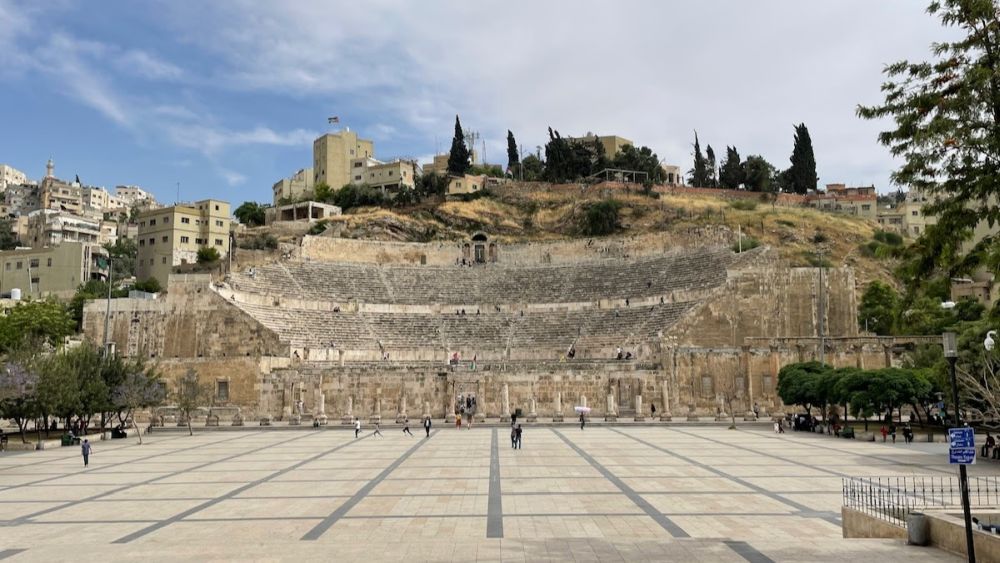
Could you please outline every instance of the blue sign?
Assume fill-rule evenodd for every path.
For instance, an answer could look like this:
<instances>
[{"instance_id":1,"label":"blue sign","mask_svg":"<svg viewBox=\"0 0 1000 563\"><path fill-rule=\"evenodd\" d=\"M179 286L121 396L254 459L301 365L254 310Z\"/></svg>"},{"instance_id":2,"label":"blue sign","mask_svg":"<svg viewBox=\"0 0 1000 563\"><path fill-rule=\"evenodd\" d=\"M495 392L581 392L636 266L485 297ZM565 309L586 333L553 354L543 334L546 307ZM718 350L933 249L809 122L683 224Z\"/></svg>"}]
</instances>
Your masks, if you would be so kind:
<instances>
[{"instance_id":1,"label":"blue sign","mask_svg":"<svg viewBox=\"0 0 1000 563\"><path fill-rule=\"evenodd\" d=\"M974 430L970 427L964 427L960 428L949 428L949 446L951 449L960 448L975 448Z\"/></svg>"},{"instance_id":2,"label":"blue sign","mask_svg":"<svg viewBox=\"0 0 1000 563\"><path fill-rule=\"evenodd\" d=\"M949 448L949 464L960 464L964 465L975 464L976 456L976 450L975 446L970 448Z\"/></svg>"}]
</instances>

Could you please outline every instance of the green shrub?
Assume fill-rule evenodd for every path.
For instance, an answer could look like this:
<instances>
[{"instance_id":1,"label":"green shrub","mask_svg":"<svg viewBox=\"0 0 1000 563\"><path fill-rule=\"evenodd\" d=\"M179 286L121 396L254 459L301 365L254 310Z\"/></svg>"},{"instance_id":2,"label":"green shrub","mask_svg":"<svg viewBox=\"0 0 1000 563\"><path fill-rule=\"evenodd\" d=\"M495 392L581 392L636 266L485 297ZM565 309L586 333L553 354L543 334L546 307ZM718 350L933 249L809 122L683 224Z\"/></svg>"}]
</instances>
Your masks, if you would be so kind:
<instances>
[{"instance_id":1,"label":"green shrub","mask_svg":"<svg viewBox=\"0 0 1000 563\"><path fill-rule=\"evenodd\" d=\"M820 258L819 256L809 253L805 255L806 262L812 267L830 268L834 266L831 261L825 258Z\"/></svg>"},{"instance_id":2,"label":"green shrub","mask_svg":"<svg viewBox=\"0 0 1000 563\"><path fill-rule=\"evenodd\" d=\"M582 216L580 228L581 232L586 236L602 236L611 234L618 230L620 218L620 211L622 204L618 201L613 199L609 199L590 205Z\"/></svg>"},{"instance_id":3,"label":"green shrub","mask_svg":"<svg viewBox=\"0 0 1000 563\"><path fill-rule=\"evenodd\" d=\"M731 247L733 252L745 252L751 250L760 246L762 244L757 239L743 235L741 243L740 241L735 242Z\"/></svg>"},{"instance_id":4,"label":"green shrub","mask_svg":"<svg viewBox=\"0 0 1000 563\"><path fill-rule=\"evenodd\" d=\"M818 244L828 242L829 238L821 231L817 230L812 238L812 242Z\"/></svg>"},{"instance_id":5,"label":"green shrub","mask_svg":"<svg viewBox=\"0 0 1000 563\"><path fill-rule=\"evenodd\" d=\"M327 228L328 224L328 220L324 219L318 221L310 226L307 234L315 236L322 234Z\"/></svg>"},{"instance_id":6,"label":"green shrub","mask_svg":"<svg viewBox=\"0 0 1000 563\"><path fill-rule=\"evenodd\" d=\"M897 233L879 230L874 233L874 240L890 246L900 246L903 242L903 237Z\"/></svg>"},{"instance_id":7,"label":"green shrub","mask_svg":"<svg viewBox=\"0 0 1000 563\"><path fill-rule=\"evenodd\" d=\"M751 211L756 209L758 205L757 201L749 200L744 200L740 199L738 200L734 200L729 202L730 207L738 210Z\"/></svg>"},{"instance_id":8,"label":"green shrub","mask_svg":"<svg viewBox=\"0 0 1000 563\"><path fill-rule=\"evenodd\" d=\"M334 204L340 207L345 211L354 207L373 206L381 206L385 201L385 197L381 191L372 188L366 185L360 185L348 184L344 186L333 195Z\"/></svg>"},{"instance_id":9,"label":"green shrub","mask_svg":"<svg viewBox=\"0 0 1000 563\"><path fill-rule=\"evenodd\" d=\"M776 222L777 224L789 227L794 227L795 223L791 221L782 219L778 219Z\"/></svg>"},{"instance_id":10,"label":"green shrub","mask_svg":"<svg viewBox=\"0 0 1000 563\"><path fill-rule=\"evenodd\" d=\"M133 285L132 289L139 291L142 291L150 293L160 293L162 289L161 285L155 277L151 277L146 280L137 282Z\"/></svg>"},{"instance_id":11,"label":"green shrub","mask_svg":"<svg viewBox=\"0 0 1000 563\"><path fill-rule=\"evenodd\" d=\"M215 247L200 247L197 253L197 264L208 264L216 262L221 258L220 252Z\"/></svg>"},{"instance_id":12,"label":"green shrub","mask_svg":"<svg viewBox=\"0 0 1000 563\"><path fill-rule=\"evenodd\" d=\"M265 233L242 239L238 244L239 248L251 250L259 250L276 249L278 245L278 240L273 234Z\"/></svg>"}]
</instances>

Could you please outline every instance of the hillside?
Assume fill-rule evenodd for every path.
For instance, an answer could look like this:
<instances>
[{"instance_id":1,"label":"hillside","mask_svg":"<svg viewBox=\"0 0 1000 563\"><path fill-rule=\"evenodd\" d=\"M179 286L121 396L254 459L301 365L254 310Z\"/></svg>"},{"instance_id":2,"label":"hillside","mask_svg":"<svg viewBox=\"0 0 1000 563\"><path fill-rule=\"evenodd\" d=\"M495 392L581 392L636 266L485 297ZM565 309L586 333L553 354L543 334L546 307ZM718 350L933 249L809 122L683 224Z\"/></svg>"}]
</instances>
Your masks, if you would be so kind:
<instances>
[{"instance_id":1,"label":"hillside","mask_svg":"<svg viewBox=\"0 0 1000 563\"><path fill-rule=\"evenodd\" d=\"M584 192L577 186L550 186L546 184L526 184L499 188L490 196L467 201L425 201L411 207L395 209L357 208L330 220L325 236L367 239L424 242L461 239L478 230L505 242L557 240L580 237L580 220L589 205L609 197L621 202L619 237L652 232L690 233L706 227L729 229L735 234L739 228L744 235L776 249L790 264L798 266L817 265L819 252L830 265L848 265L855 268L858 281L863 285L874 279L891 281L891 262L865 256L859 250L859 246L872 240L877 225L864 220L797 207L789 207L754 201L735 203L708 195L660 195L651 197L632 191L590 188Z\"/></svg>"}]
</instances>

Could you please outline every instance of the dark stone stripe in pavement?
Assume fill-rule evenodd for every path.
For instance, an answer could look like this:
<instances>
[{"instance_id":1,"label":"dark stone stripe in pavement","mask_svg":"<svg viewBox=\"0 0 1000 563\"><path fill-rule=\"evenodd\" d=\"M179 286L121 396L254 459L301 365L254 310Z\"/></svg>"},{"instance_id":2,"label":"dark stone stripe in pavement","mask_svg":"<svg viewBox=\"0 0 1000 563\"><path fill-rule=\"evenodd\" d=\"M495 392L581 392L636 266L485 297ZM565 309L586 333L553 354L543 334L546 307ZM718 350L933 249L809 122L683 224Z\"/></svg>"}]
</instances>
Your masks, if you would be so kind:
<instances>
[{"instance_id":1,"label":"dark stone stripe in pavement","mask_svg":"<svg viewBox=\"0 0 1000 563\"><path fill-rule=\"evenodd\" d=\"M487 527L487 538L504 538L500 467L498 445L498 432L495 427L492 431L491 444L490 470Z\"/></svg>"},{"instance_id":2,"label":"dark stone stripe in pavement","mask_svg":"<svg viewBox=\"0 0 1000 563\"><path fill-rule=\"evenodd\" d=\"M731 540L722 542L739 555L751 563L774 563L774 561L754 548L748 543L744 541L736 541Z\"/></svg>"},{"instance_id":3,"label":"dark stone stripe in pavement","mask_svg":"<svg viewBox=\"0 0 1000 563\"><path fill-rule=\"evenodd\" d=\"M332 448L254 481L246 484L223 495L200 504L166 519L127 535L112 542L118 544L128 543L155 531L182 520L205 509L215 505L225 500L230 499L247 490L269 481L310 462L354 444L360 440L356 439L350 442ZM313 432L288 441L314 436ZM263 448L272 448L274 444L268 444ZM245 455L252 452L244 452L239 455ZM359 439L363 440L371 435Z\"/></svg>"},{"instance_id":4,"label":"dark stone stripe in pavement","mask_svg":"<svg viewBox=\"0 0 1000 563\"><path fill-rule=\"evenodd\" d=\"M607 429L651 448L671 456L685 461L690 464L730 480L781 503L792 507L801 512L803 517L817 517L825 520L837 526L841 525L840 519L836 515L829 513L822 513L800 503L791 500L750 482L706 464L697 461L672 451L613 428Z\"/></svg>"},{"instance_id":5,"label":"dark stone stripe in pavement","mask_svg":"<svg viewBox=\"0 0 1000 563\"><path fill-rule=\"evenodd\" d=\"M5 559L26 551L26 549L6 549L0 552L0 560Z\"/></svg>"},{"instance_id":6,"label":"dark stone stripe in pavement","mask_svg":"<svg viewBox=\"0 0 1000 563\"><path fill-rule=\"evenodd\" d=\"M652 519L674 537L686 538L691 536L678 525L658 511L646 500L583 450L564 436L561 432L555 429L551 429L558 437L614 485Z\"/></svg>"},{"instance_id":7,"label":"dark stone stripe in pavement","mask_svg":"<svg viewBox=\"0 0 1000 563\"><path fill-rule=\"evenodd\" d=\"M301 540L316 540L321 536L365 497L393 471L429 440L425 438L409 449L388 467L370 481L342 505L301 538ZM433 430L430 437L433 437L439 430Z\"/></svg>"}]
</instances>

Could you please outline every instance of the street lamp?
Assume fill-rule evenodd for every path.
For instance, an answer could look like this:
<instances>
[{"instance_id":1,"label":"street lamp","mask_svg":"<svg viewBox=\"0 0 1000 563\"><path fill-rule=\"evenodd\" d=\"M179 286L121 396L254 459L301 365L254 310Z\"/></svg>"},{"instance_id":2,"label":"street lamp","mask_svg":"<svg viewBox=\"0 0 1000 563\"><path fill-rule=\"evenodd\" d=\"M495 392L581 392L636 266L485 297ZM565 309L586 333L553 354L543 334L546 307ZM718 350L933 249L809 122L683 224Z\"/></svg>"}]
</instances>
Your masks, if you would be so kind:
<instances>
[{"instance_id":1,"label":"street lamp","mask_svg":"<svg viewBox=\"0 0 1000 563\"><path fill-rule=\"evenodd\" d=\"M942 336L944 355L949 364L954 414L954 424L957 429L961 427L959 412L959 398L956 371L956 365L958 357L957 344L957 335L953 332L945 332ZM959 475L965 524L968 560L971 563L976 562L972 528L967 470L965 464L959 464ZM989 335L986 341L990 341Z\"/></svg>"}]
</instances>

